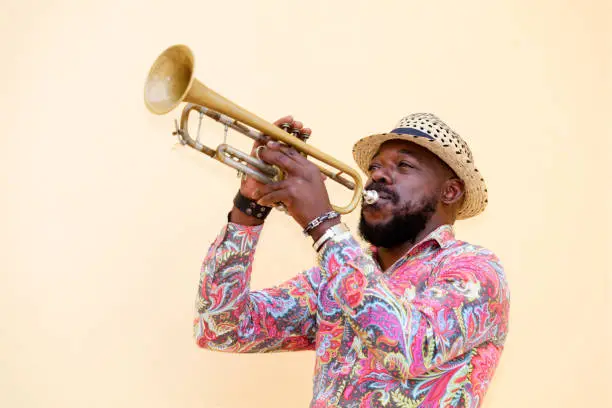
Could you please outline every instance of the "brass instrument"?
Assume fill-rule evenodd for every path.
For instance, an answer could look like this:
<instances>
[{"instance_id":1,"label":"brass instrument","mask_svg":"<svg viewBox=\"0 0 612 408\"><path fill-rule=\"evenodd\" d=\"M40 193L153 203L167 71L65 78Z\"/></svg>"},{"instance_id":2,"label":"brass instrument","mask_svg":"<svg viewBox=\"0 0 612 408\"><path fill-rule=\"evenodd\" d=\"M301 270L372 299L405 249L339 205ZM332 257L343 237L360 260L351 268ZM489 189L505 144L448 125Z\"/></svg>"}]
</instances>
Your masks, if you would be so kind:
<instances>
[{"instance_id":1,"label":"brass instrument","mask_svg":"<svg viewBox=\"0 0 612 408\"><path fill-rule=\"evenodd\" d=\"M188 120L190 112L195 110L255 140L262 140L263 135L292 147L305 156L310 156L338 170L335 172L317 165L321 172L331 179L354 191L350 204L343 207L333 206L334 210L342 214L353 212L362 196L366 203L371 204L378 199L377 191L364 191L363 184L359 174L349 166L309 145L297 137L249 112L218 94L198 81L193 74L195 59L190 49L184 45L174 45L163 51L155 61L150 70L144 88L144 97L147 108L154 114L166 114L175 108L182 102L188 102L181 115L180 125L175 132L181 142L199 151L264 183L269 183L282 179L283 175L279 169L224 143L214 150L193 139L188 132Z\"/></svg>"}]
</instances>

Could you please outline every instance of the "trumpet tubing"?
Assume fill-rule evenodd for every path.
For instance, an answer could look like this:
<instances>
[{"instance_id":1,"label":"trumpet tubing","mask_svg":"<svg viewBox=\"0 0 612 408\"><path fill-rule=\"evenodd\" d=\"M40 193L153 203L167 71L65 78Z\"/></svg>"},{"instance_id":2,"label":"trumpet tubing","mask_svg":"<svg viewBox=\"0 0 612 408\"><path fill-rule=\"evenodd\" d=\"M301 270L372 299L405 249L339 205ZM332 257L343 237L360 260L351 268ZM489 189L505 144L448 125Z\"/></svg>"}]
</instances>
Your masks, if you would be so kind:
<instances>
[{"instance_id":1,"label":"trumpet tubing","mask_svg":"<svg viewBox=\"0 0 612 408\"><path fill-rule=\"evenodd\" d=\"M212 149L192 138L188 132L188 118L191 111L196 110L255 140L259 140L265 135L275 140L291 146L304 155L309 156L337 170L335 172L317 164L320 171L328 177L353 191L353 195L350 202L344 206L333 205L335 211L345 214L354 210L362 197L369 204L376 201L377 195L375 191L364 192L363 184L359 173L349 166L308 144L291 134L230 101L204 85L194 77L195 59L190 49L184 45L174 45L162 52L151 67L144 88L144 97L146 106L152 113L160 115L170 112L183 102L188 102L181 115L180 126L176 132L183 143L227 165L238 169L264 183L268 183L282 177L280 170L226 144L222 144L216 149Z\"/></svg>"}]
</instances>

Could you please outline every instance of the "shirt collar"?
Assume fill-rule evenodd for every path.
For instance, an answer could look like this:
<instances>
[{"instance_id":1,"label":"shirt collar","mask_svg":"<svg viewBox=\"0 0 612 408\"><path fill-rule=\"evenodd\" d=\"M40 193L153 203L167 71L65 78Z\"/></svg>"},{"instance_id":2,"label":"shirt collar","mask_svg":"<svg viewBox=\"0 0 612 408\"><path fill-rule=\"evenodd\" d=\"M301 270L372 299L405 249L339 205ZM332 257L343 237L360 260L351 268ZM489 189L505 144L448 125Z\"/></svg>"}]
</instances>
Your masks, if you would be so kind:
<instances>
[{"instance_id":1,"label":"shirt collar","mask_svg":"<svg viewBox=\"0 0 612 408\"><path fill-rule=\"evenodd\" d=\"M446 224L439 227L433 231L418 244L415 247L420 244L429 241L434 240L438 243L441 248L446 248L452 244L455 240L454 229L452 225Z\"/></svg>"},{"instance_id":2,"label":"shirt collar","mask_svg":"<svg viewBox=\"0 0 612 408\"><path fill-rule=\"evenodd\" d=\"M454 230L453 226L449 224L444 224L437 228L420 241L411 247L409 251L408 250L405 256L413 254L416 250L420 248L424 248L425 244L433 241L437 243L440 248L444 249L450 246L455 241L455 237ZM369 248L370 255L375 255L377 251L377 247L371 245Z\"/></svg>"}]
</instances>

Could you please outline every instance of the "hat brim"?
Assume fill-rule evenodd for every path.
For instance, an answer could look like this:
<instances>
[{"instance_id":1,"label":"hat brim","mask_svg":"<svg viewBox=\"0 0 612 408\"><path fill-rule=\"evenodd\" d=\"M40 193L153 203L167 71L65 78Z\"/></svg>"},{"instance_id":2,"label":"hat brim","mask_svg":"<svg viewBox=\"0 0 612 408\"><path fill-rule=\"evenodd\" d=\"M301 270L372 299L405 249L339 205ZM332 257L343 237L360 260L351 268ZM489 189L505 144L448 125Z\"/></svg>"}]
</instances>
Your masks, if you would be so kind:
<instances>
[{"instance_id":1,"label":"hat brim","mask_svg":"<svg viewBox=\"0 0 612 408\"><path fill-rule=\"evenodd\" d=\"M421 146L433 153L448 165L464 183L465 189L464 193L465 197L462 205L457 214L457 219L466 219L482 213L488 204L488 193L484 179L472 161L466 158L453 148L452 144L442 144L435 139L415 134L381 133L364 137L353 146L353 157L360 169L367 174L370 161L383 143L392 140L405 140Z\"/></svg>"}]
</instances>

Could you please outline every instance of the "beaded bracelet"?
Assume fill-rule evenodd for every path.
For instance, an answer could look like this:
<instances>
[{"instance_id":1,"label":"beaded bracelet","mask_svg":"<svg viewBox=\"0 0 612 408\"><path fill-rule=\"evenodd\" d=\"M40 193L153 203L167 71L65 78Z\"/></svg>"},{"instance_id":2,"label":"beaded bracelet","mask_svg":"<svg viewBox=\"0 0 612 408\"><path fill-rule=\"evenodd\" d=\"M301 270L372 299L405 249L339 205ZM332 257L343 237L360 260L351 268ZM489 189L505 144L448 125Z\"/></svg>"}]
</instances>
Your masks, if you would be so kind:
<instances>
[{"instance_id":1,"label":"beaded bracelet","mask_svg":"<svg viewBox=\"0 0 612 408\"><path fill-rule=\"evenodd\" d=\"M328 212L323 214L310 221L304 229L303 232L305 236L309 235L310 231L311 231L315 228L321 224L326 221L337 217L341 215L338 212L334 211L330 211Z\"/></svg>"}]
</instances>

